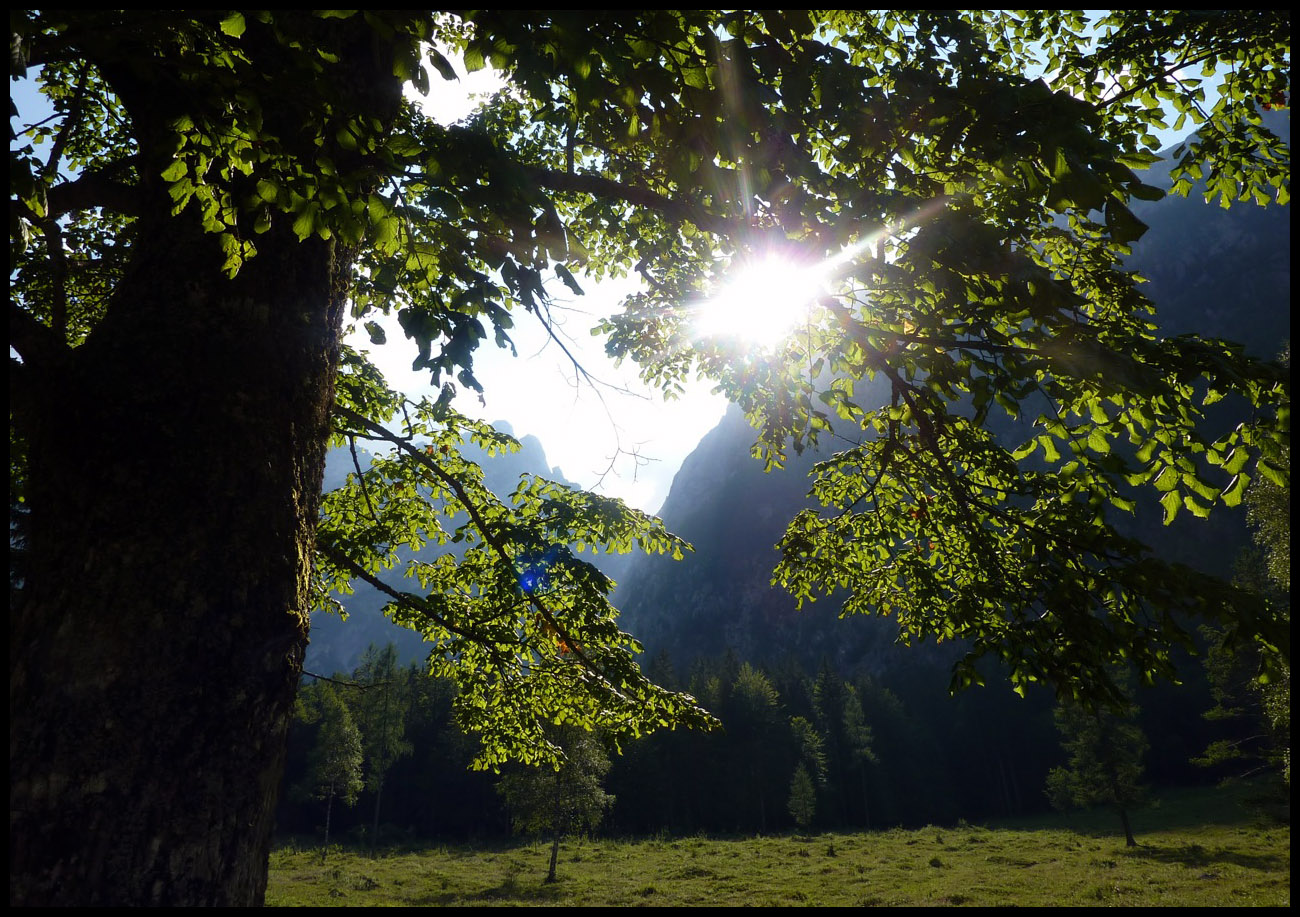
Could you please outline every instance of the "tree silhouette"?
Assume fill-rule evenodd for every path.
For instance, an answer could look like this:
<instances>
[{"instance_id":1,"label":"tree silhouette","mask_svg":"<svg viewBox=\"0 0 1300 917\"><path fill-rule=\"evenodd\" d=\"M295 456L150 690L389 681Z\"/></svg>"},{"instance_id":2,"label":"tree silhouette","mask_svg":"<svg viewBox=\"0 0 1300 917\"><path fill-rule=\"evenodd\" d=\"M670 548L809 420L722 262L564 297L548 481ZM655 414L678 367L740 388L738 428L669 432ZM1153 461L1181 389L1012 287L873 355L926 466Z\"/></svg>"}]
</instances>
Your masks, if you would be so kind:
<instances>
[{"instance_id":1,"label":"tree silhouette","mask_svg":"<svg viewBox=\"0 0 1300 917\"><path fill-rule=\"evenodd\" d=\"M310 754L308 770L302 790L314 798L326 801L324 839L321 854L322 862L327 858L333 805L336 798L349 806L354 805L364 785L362 739L347 705L330 683L321 683L317 695L319 706L319 727L315 743Z\"/></svg>"},{"instance_id":2,"label":"tree silhouette","mask_svg":"<svg viewBox=\"0 0 1300 917\"><path fill-rule=\"evenodd\" d=\"M801 761L797 766L791 781L789 798L787 807L797 826L803 830L807 830L815 820L817 797L814 782L806 764Z\"/></svg>"},{"instance_id":3,"label":"tree silhouette","mask_svg":"<svg viewBox=\"0 0 1300 917\"><path fill-rule=\"evenodd\" d=\"M390 643L381 649L374 645L368 647L353 677L366 687L354 700L366 761L366 788L374 793L374 807L370 835L371 856L376 852L385 777L398 759L410 753L412 747L405 737L408 699L405 683L410 673L398 666L396 645Z\"/></svg>"}]
</instances>

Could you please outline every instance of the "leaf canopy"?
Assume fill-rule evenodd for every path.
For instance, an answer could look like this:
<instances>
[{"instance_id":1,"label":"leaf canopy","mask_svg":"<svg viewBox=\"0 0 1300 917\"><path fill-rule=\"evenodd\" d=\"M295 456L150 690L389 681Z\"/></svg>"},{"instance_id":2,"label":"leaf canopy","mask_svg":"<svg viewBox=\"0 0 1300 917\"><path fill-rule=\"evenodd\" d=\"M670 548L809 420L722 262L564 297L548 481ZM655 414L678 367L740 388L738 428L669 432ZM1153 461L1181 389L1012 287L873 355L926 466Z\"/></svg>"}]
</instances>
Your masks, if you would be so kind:
<instances>
[{"instance_id":1,"label":"leaf canopy","mask_svg":"<svg viewBox=\"0 0 1300 917\"><path fill-rule=\"evenodd\" d=\"M389 590L393 618L426 634L435 668L459 680L463 714L486 735L484 762L557 759L543 726L562 722L624 734L710 719L691 698L657 689L635 667L636 642L618 629L607 581L581 550L681 552L687 548L657 522L614 501L526 477L507 501L489 493L463 445L509 450L511 440L450 410L457 388L479 389L473 355L489 338L504 348L520 315L548 321L548 282L640 274L644 286L600 325L611 357L632 359L668 395L702 375L744 408L759 432L757 452L773 468L809 446L837 450L817 466L810 486L819 506L792 519L774 577L802 600L843 596L846 611L894 616L902 639L962 640L969 649L953 684L977 682L976 658L1001 658L1018 687L1041 680L1080 700L1118 698L1108 667L1127 660L1148 676L1172 675L1171 648L1188 642L1187 611L1221 622L1232 640L1261 642L1289 661L1289 630L1275 612L1200 574L1169 565L1115 527L1114 513L1158 505L1165 521L1237 505L1251 479L1289 480L1289 373L1220 341L1158 335L1152 304L1122 260L1146 229L1129 205L1162 195L1139 174L1158 159L1155 131L1172 122L1199 130L1171 163L1175 194L1199 181L1220 201L1288 202L1290 149L1262 123L1258 109L1288 104L1290 20L1286 11L1113 11L1090 24L1081 11L493 11L434 15L399 12L16 11L11 18L15 75L31 67L56 115L25 130L11 147L11 348L26 369L92 340L141 234L158 226L140 191L165 188L171 220L196 219L221 239L225 273L234 276L278 225L351 261L351 312L381 344L377 315L394 314L442 398L407 405L360 354L341 354L335 444L370 438L391 450L325 500L316 568L322 594L387 570L422 543L464 545L464 554L407 566L417 588ZM796 334L762 353L691 335L691 316L732 262L773 247L828 268L828 290ZM422 87L455 76L446 55L503 71L510 87L465 123L439 125L408 101L394 124L365 111L341 64L357 35L391 62L392 79ZM1205 406L1227 398L1240 422L1207 434ZM10 476L21 488L21 441Z\"/></svg>"}]
</instances>

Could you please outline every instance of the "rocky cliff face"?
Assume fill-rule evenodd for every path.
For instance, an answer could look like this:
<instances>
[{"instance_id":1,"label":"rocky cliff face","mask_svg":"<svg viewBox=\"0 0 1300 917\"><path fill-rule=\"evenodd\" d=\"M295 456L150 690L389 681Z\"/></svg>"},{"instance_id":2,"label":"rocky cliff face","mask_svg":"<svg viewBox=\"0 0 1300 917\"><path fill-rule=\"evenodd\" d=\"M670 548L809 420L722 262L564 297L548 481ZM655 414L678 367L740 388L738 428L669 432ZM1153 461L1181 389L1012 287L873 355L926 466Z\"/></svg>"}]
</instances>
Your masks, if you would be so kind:
<instances>
[{"instance_id":1,"label":"rocky cliff face","mask_svg":"<svg viewBox=\"0 0 1300 917\"><path fill-rule=\"evenodd\" d=\"M1271 359L1290 336L1290 207L1261 207L1242 201L1225 210L1216 202L1206 203L1202 193L1194 190L1189 197L1169 197L1157 202L1136 202L1133 211L1151 227L1134 248L1129 264L1151 282L1145 293L1157 304L1162 331L1167 334L1193 333L1242 343L1252 355ZM1279 111L1262 115L1268 128L1289 143L1289 112ZM1169 162L1156 163L1145 181L1169 189Z\"/></svg>"},{"instance_id":2,"label":"rocky cliff face","mask_svg":"<svg viewBox=\"0 0 1300 917\"><path fill-rule=\"evenodd\" d=\"M838 619L839 603L828 599L798 609L789 594L769 581L778 556L775 546L791 516L806 505L807 475L819 455L794 456L784 469L766 473L749 452L756 436L739 410L734 407L682 465L660 514L670 529L692 543L695 550L678 563L659 557L635 557L613 598L624 613L624 628L640 638L650 654L666 652L682 672L697 658L716 656L729 649L749 661L774 664L791 657L812 668L826 658L843 671L865 670L879 674L905 659L894 641L896 634L888 621L864 618Z\"/></svg>"}]
</instances>

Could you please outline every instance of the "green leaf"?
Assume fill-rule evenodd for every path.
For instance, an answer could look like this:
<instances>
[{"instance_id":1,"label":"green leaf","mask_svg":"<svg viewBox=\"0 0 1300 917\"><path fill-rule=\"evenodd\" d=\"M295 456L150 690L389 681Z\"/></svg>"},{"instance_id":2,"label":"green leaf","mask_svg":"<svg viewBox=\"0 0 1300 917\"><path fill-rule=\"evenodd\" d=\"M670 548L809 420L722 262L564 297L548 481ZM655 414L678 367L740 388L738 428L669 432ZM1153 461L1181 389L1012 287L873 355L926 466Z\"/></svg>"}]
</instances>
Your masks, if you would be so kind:
<instances>
[{"instance_id":1,"label":"green leaf","mask_svg":"<svg viewBox=\"0 0 1300 917\"><path fill-rule=\"evenodd\" d=\"M458 75L450 62L436 48L429 48L428 51L429 60L445 81L454 81L458 80Z\"/></svg>"},{"instance_id":2,"label":"green leaf","mask_svg":"<svg viewBox=\"0 0 1300 917\"><path fill-rule=\"evenodd\" d=\"M1110 442L1104 431L1100 428L1094 427L1089 433L1087 440L1089 446L1093 451L1104 454L1110 452Z\"/></svg>"},{"instance_id":3,"label":"green leaf","mask_svg":"<svg viewBox=\"0 0 1300 917\"><path fill-rule=\"evenodd\" d=\"M1122 152L1117 156L1117 161L1133 169L1143 170L1158 162L1164 161L1164 157L1145 151Z\"/></svg>"},{"instance_id":4,"label":"green leaf","mask_svg":"<svg viewBox=\"0 0 1300 917\"><path fill-rule=\"evenodd\" d=\"M395 215L390 214L380 219L373 229L373 241L378 250L390 254L396 252L400 233L400 222Z\"/></svg>"},{"instance_id":5,"label":"green leaf","mask_svg":"<svg viewBox=\"0 0 1300 917\"><path fill-rule=\"evenodd\" d=\"M1236 474L1228 486L1220 495L1227 507L1240 506L1250 480L1249 476L1242 474Z\"/></svg>"},{"instance_id":6,"label":"green leaf","mask_svg":"<svg viewBox=\"0 0 1300 917\"><path fill-rule=\"evenodd\" d=\"M1128 208L1118 201L1111 199L1106 202L1105 211L1108 228L1113 239L1122 244L1127 244L1138 240L1145 234L1148 228L1146 224L1136 218Z\"/></svg>"},{"instance_id":7,"label":"green leaf","mask_svg":"<svg viewBox=\"0 0 1300 917\"><path fill-rule=\"evenodd\" d=\"M1286 472L1261 458L1257 464L1259 472L1277 487L1285 489L1289 486L1289 476Z\"/></svg>"},{"instance_id":8,"label":"green leaf","mask_svg":"<svg viewBox=\"0 0 1300 917\"><path fill-rule=\"evenodd\" d=\"M309 201L297 214L291 227L300 240L304 240L315 233L320 206L316 201Z\"/></svg>"},{"instance_id":9,"label":"green leaf","mask_svg":"<svg viewBox=\"0 0 1300 917\"><path fill-rule=\"evenodd\" d=\"M245 19L242 13L235 11L219 22L220 30L229 36L238 38L244 33L246 26Z\"/></svg>"},{"instance_id":10,"label":"green leaf","mask_svg":"<svg viewBox=\"0 0 1300 917\"><path fill-rule=\"evenodd\" d=\"M1160 502L1164 510L1163 524L1167 526L1171 524L1176 517L1182 502L1176 490L1171 490L1162 497Z\"/></svg>"},{"instance_id":11,"label":"green leaf","mask_svg":"<svg viewBox=\"0 0 1300 917\"><path fill-rule=\"evenodd\" d=\"M1018 461L1027 457L1037 450L1039 444L1036 439L1031 439L1012 452L1012 457Z\"/></svg>"},{"instance_id":12,"label":"green leaf","mask_svg":"<svg viewBox=\"0 0 1300 917\"><path fill-rule=\"evenodd\" d=\"M584 295L583 290L566 266L561 263L556 263L554 267L556 273L570 290L579 295Z\"/></svg>"},{"instance_id":13,"label":"green leaf","mask_svg":"<svg viewBox=\"0 0 1300 917\"><path fill-rule=\"evenodd\" d=\"M463 62L468 73L473 73L486 67L486 61L482 49L476 44L471 43L465 50L463 56Z\"/></svg>"},{"instance_id":14,"label":"green leaf","mask_svg":"<svg viewBox=\"0 0 1300 917\"><path fill-rule=\"evenodd\" d=\"M358 146L357 138L352 132L349 126L345 125L337 130L335 134L335 140L344 150L353 151L357 150Z\"/></svg>"},{"instance_id":15,"label":"green leaf","mask_svg":"<svg viewBox=\"0 0 1300 917\"><path fill-rule=\"evenodd\" d=\"M1128 190L1131 196L1139 200L1152 201L1157 201L1161 200L1166 196L1166 192L1158 187L1142 184L1133 184L1128 186Z\"/></svg>"}]
</instances>

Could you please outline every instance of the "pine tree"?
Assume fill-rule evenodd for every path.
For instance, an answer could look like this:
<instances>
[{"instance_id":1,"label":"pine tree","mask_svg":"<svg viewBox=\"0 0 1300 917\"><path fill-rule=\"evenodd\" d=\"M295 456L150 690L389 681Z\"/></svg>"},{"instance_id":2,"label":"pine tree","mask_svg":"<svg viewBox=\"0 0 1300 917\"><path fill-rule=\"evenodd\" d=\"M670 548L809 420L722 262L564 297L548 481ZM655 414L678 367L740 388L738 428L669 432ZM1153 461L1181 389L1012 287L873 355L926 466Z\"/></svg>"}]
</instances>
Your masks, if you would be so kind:
<instances>
[{"instance_id":1,"label":"pine tree","mask_svg":"<svg viewBox=\"0 0 1300 917\"><path fill-rule=\"evenodd\" d=\"M757 816L756 823L746 818L747 822L761 832L768 830L768 817L777 811L784 794L786 775L790 773L794 749L788 718L783 715L781 700L774 686L764 672L746 662L741 664L728 696L717 710L725 731L723 738L730 753L731 769L728 778L735 797L736 813L742 817L752 812Z\"/></svg>"},{"instance_id":2,"label":"pine tree","mask_svg":"<svg viewBox=\"0 0 1300 917\"><path fill-rule=\"evenodd\" d=\"M824 791L827 785L828 763L824 738L813 723L800 715L790 719L791 732L799 750L799 760L792 779L790 795L787 807L799 828L807 829L816 818L818 790Z\"/></svg>"},{"instance_id":3,"label":"pine tree","mask_svg":"<svg viewBox=\"0 0 1300 917\"><path fill-rule=\"evenodd\" d=\"M801 760L793 775L788 803L788 809L796 824L802 830L807 830L813 823L816 813L816 790L813 779L806 765Z\"/></svg>"},{"instance_id":4,"label":"pine tree","mask_svg":"<svg viewBox=\"0 0 1300 917\"><path fill-rule=\"evenodd\" d=\"M865 715L857 688L849 684L842 719L844 730L845 748L848 758L848 775L857 776L861 789L864 826L870 828L870 806L868 794L868 768L878 761L874 748L874 737ZM844 791L848 794L847 784Z\"/></svg>"},{"instance_id":5,"label":"pine tree","mask_svg":"<svg viewBox=\"0 0 1300 917\"><path fill-rule=\"evenodd\" d=\"M354 678L366 687L354 700L366 761L366 788L374 793L374 805L370 835L371 856L375 854L385 778L395 761L411 752L412 746L406 738L406 723L409 704L406 688L406 673L398 666L396 646L390 642L383 650L372 644L366 651L359 666L354 673Z\"/></svg>"}]
</instances>

